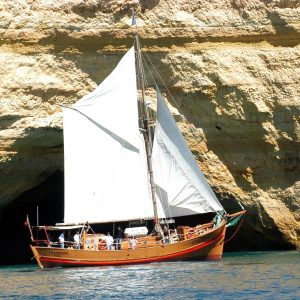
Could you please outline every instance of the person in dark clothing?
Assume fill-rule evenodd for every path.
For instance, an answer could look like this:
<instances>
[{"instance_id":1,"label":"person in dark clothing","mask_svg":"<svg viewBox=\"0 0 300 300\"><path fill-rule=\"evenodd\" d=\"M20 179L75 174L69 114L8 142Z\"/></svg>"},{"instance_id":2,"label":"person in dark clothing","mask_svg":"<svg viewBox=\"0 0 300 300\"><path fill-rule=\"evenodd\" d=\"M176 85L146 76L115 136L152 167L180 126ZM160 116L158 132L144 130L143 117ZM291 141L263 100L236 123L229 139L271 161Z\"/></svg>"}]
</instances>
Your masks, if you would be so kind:
<instances>
[{"instance_id":1,"label":"person in dark clothing","mask_svg":"<svg viewBox=\"0 0 300 300\"><path fill-rule=\"evenodd\" d=\"M124 233L120 226L118 226L115 237L116 246L116 250L121 250L121 243L124 237Z\"/></svg>"}]
</instances>

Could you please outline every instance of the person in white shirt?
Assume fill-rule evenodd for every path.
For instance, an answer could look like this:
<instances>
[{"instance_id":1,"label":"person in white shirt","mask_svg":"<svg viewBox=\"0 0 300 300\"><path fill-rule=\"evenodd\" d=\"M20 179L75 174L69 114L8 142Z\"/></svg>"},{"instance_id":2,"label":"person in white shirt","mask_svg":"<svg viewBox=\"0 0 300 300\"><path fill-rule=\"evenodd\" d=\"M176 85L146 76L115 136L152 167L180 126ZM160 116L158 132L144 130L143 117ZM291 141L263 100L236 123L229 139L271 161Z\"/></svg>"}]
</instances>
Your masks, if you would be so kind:
<instances>
[{"instance_id":1,"label":"person in white shirt","mask_svg":"<svg viewBox=\"0 0 300 300\"><path fill-rule=\"evenodd\" d=\"M58 240L59 246L60 248L64 248L64 232L62 232L59 237Z\"/></svg>"},{"instance_id":2,"label":"person in white shirt","mask_svg":"<svg viewBox=\"0 0 300 300\"><path fill-rule=\"evenodd\" d=\"M130 243L130 248L133 249L135 249L137 245L137 241L134 236L130 239L129 245Z\"/></svg>"},{"instance_id":3,"label":"person in white shirt","mask_svg":"<svg viewBox=\"0 0 300 300\"><path fill-rule=\"evenodd\" d=\"M78 230L74 236L74 245L75 249L80 249L80 236Z\"/></svg>"},{"instance_id":4,"label":"person in white shirt","mask_svg":"<svg viewBox=\"0 0 300 300\"><path fill-rule=\"evenodd\" d=\"M107 248L108 250L112 250L113 248L113 244L114 240L112 236L111 236L109 232L108 231L106 238Z\"/></svg>"}]
</instances>

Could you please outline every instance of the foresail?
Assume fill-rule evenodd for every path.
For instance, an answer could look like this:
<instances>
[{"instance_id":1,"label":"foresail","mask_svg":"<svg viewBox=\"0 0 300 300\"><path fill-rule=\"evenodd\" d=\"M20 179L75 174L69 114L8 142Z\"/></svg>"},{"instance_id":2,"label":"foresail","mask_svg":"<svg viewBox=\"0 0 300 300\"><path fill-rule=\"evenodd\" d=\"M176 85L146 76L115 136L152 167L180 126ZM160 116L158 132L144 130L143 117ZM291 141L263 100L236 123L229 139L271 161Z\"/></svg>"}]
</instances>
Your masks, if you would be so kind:
<instances>
[{"instance_id":1,"label":"foresail","mask_svg":"<svg viewBox=\"0 0 300 300\"><path fill-rule=\"evenodd\" d=\"M114 70L94 91L83 98L70 108L64 108L64 142L65 164L65 210L64 223L103 222L153 218L153 209L148 186L148 178L143 137L139 132L138 119L136 80L134 50L132 47L122 59Z\"/></svg>"},{"instance_id":2,"label":"foresail","mask_svg":"<svg viewBox=\"0 0 300 300\"><path fill-rule=\"evenodd\" d=\"M157 196L161 203L166 216L171 217L218 211L223 211L222 207L201 171L186 143L175 121L171 115L168 108L163 99L161 93L157 89L157 123L154 136L152 158L153 170Z\"/></svg>"}]
</instances>

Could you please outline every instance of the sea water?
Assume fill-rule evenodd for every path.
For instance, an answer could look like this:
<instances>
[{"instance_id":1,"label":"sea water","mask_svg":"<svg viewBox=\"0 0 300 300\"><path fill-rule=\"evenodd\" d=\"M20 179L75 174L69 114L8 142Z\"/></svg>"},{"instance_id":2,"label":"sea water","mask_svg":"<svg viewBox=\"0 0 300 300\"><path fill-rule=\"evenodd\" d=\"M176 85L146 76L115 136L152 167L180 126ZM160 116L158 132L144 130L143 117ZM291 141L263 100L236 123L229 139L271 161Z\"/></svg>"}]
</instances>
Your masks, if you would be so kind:
<instances>
[{"instance_id":1,"label":"sea water","mask_svg":"<svg viewBox=\"0 0 300 300\"><path fill-rule=\"evenodd\" d=\"M116 267L70 268L65 269L61 268L41 270L35 265L27 265L0 267L0 299L118 299L261 299L300 299L300 252L292 251L285 252L254 252L225 254L222 260L217 262L179 262L157 263L130 266Z\"/></svg>"}]
</instances>

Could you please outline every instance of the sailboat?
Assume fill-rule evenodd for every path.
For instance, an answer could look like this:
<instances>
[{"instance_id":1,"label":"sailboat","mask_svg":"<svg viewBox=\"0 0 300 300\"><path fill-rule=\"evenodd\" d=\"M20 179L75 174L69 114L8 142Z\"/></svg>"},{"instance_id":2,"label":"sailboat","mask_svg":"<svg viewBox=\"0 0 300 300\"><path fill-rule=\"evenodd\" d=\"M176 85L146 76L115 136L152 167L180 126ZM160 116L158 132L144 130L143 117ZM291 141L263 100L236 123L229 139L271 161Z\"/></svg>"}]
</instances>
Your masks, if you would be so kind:
<instances>
[{"instance_id":1,"label":"sailboat","mask_svg":"<svg viewBox=\"0 0 300 300\"><path fill-rule=\"evenodd\" d=\"M28 223L32 241L30 247L40 268L59 267L120 265L196 259L201 260L217 260L222 258L226 229L230 226L241 224L245 209L231 215L226 213L207 181L188 147L157 85L156 84L157 106L155 128L150 115L150 109L145 97L145 76L139 37L136 33L134 39L134 46L129 49L109 76L92 92L81 99L71 107L63 107L65 190L64 222L53 226L32 226ZM92 227L98 224L124 224L128 224L117 247L115 241L110 245L106 233L96 233ZM202 214L212 214L211 220L194 226L184 225L176 225L176 218L191 216L196 217ZM65 232L63 241L57 242L52 237ZM72 238L76 231L77 241Z\"/></svg>"}]
</instances>

